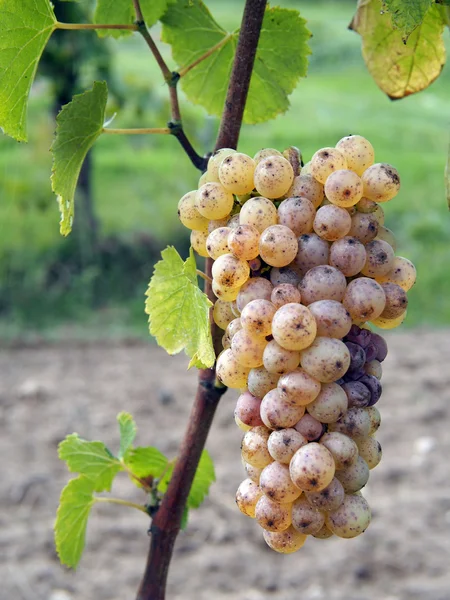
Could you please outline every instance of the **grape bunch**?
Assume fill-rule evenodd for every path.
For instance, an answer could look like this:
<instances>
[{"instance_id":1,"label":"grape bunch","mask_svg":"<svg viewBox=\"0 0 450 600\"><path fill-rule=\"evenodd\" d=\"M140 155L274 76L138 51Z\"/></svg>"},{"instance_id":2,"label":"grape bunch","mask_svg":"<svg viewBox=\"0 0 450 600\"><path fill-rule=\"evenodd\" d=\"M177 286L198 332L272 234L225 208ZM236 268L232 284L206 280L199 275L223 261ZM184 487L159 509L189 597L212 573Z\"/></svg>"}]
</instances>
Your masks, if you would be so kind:
<instances>
[{"instance_id":1,"label":"grape bunch","mask_svg":"<svg viewBox=\"0 0 450 600\"><path fill-rule=\"evenodd\" d=\"M217 359L216 376L226 386L240 390L235 411L236 424L245 432L241 448L246 477L237 490L236 501L240 511L256 520L270 549L283 553L296 552L310 535L323 540L333 535L350 539L364 532L371 520L370 508L360 491L381 459L381 446L374 436L380 424L380 414L376 406L381 394L381 364L388 352L384 338L371 330L371 325L387 330L399 326L405 319L408 301L406 294L417 278L413 263L395 254L395 237L385 225L381 204L391 200L399 192L400 180L397 170L387 163L374 163L374 149L368 140L356 134L341 139L335 147L322 148L302 167L300 152L292 147L283 152L270 148L260 150L253 158L229 148L217 151L209 160L207 171L200 178L199 189L189 192L179 202L178 213L183 224L191 230L191 244L199 255L213 258L214 321L223 331L223 351Z\"/></svg>"}]
</instances>

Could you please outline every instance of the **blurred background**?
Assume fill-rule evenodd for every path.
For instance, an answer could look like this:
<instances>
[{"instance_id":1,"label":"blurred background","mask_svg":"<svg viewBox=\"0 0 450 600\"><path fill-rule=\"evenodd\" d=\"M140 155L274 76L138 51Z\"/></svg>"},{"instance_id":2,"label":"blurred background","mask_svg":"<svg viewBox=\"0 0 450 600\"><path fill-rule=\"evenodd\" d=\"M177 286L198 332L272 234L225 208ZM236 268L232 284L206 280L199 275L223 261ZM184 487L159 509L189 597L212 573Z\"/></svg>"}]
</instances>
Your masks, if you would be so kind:
<instances>
[{"instance_id":1,"label":"blurred background","mask_svg":"<svg viewBox=\"0 0 450 600\"><path fill-rule=\"evenodd\" d=\"M69 334L76 337L148 336L143 308L144 292L160 250L169 243L175 244L183 255L188 249L188 233L176 219L176 202L187 191L196 187L199 174L193 169L175 140L164 136L111 136L99 138L82 172L77 199L74 231L66 240L59 235L57 203L50 187L51 156L49 150L53 136L55 113L77 93L91 87L93 79L107 79L110 92L108 115L117 112L114 127L164 126L169 114L167 92L155 63L141 39L137 36L118 41L98 38L93 32L55 32L42 60L29 106L29 145L19 144L4 136L0 138L0 321L4 338L33 337L57 338ZM291 99L291 110L268 123L243 127L239 149L252 155L261 147L299 146L306 160L320 147L335 144L342 136L357 132L369 138L376 150L376 159L396 166L402 176L402 190L397 198L386 206L387 226L393 229L398 240L398 253L413 260L419 271L418 283L411 292L407 327L450 323L450 279L446 275L450 257L450 232L444 187L444 172L449 140L448 94L450 75L448 67L428 90L394 103L381 93L367 72L361 56L361 37L347 29L355 7L355 2L304 2L300 6L313 34L308 78L301 80ZM212 150L219 121L206 115L203 109L181 101L185 127L199 153ZM219 23L230 30L238 26L243 2L211 0L208 4ZM58 19L75 22L86 19L87 3L55 2ZM165 56L170 63L169 47L162 45ZM294 0L282 6L299 7Z\"/></svg>"}]
</instances>

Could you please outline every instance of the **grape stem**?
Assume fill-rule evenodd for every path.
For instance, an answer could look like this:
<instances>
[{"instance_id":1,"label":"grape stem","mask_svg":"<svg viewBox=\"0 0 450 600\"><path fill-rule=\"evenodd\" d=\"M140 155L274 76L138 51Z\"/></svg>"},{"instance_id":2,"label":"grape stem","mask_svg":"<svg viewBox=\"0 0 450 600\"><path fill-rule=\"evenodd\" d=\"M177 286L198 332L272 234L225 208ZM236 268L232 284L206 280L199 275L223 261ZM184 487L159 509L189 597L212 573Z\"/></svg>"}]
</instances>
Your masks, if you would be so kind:
<instances>
[{"instance_id":1,"label":"grape stem","mask_svg":"<svg viewBox=\"0 0 450 600\"><path fill-rule=\"evenodd\" d=\"M215 368L199 370L199 378L197 391L184 437L181 443L178 456L168 488L154 517L150 528L151 538L146 567L137 595L137 600L164 600L168 573L176 538L179 532L184 508L211 425L220 399L227 389L216 381ZM216 149L223 147L236 148L258 43L267 0L246 0L239 37L218 138L216 144ZM221 348L221 332L211 319L211 331L217 356ZM213 303L215 298L209 281L205 281L205 291ZM212 259L208 258L206 262L206 275L211 279ZM231 122L230 126L224 123L225 119ZM135 8L139 0L134 0Z\"/></svg>"},{"instance_id":2,"label":"grape stem","mask_svg":"<svg viewBox=\"0 0 450 600\"><path fill-rule=\"evenodd\" d=\"M179 73L170 70L161 54L150 33L145 22L140 4L140 0L133 0L133 4L135 12L136 18L135 26L147 44L155 59L161 71L165 81L168 86L171 110L171 120L168 124L172 134L176 137L182 147L194 166L203 172L206 168L207 164L207 159L199 155L195 150L185 133L182 124L182 120L178 97L177 86L180 77Z\"/></svg>"},{"instance_id":3,"label":"grape stem","mask_svg":"<svg viewBox=\"0 0 450 600\"><path fill-rule=\"evenodd\" d=\"M205 281L210 283L211 285L212 283L212 278L202 271L198 269L196 271L197 275L205 280Z\"/></svg>"}]
</instances>

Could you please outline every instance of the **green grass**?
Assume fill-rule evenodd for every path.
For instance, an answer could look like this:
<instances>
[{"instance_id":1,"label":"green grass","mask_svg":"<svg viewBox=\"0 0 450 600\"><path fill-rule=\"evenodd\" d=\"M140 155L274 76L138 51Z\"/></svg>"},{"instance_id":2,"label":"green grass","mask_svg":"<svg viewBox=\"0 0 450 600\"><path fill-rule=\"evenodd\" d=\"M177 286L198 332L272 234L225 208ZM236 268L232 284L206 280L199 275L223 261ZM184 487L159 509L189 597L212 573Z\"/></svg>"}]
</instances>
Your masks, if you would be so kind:
<instances>
[{"instance_id":1,"label":"green grass","mask_svg":"<svg viewBox=\"0 0 450 600\"><path fill-rule=\"evenodd\" d=\"M444 170L449 144L448 101L450 70L446 68L439 79L426 91L401 101L391 102L376 86L367 72L361 57L359 36L347 29L355 3L343 2L304 2L301 9L313 34L311 41L312 55L308 77L301 81L292 96L290 110L270 123L243 127L239 147L250 154L265 146L283 148L292 144L300 147L306 160L320 147L334 144L344 135L357 132L367 137L375 147L377 160L394 164L402 175L402 188L398 197L385 206L387 226L394 230L398 241L398 253L413 260L418 268L418 282L410 294L409 325L450 324L450 279L447 274L450 261L450 226L444 187ZM8 286L11 268L25 268L26 278L17 282L18 309L12 318L8 318L11 335L25 327L30 328L39 324L39 304L31 322L19 299L36 289L42 291L42 282L39 278L43 263L68 241L59 237L57 208L49 183L51 160L48 150L52 135L46 85L41 80L35 88L30 109L30 143L24 146L6 138L0 139L0 275L4 284ZM174 140L165 136L130 138L106 136L97 142L94 158L95 168L94 178L95 200L103 235L115 234L129 240L137 232L149 233L160 246L187 238L176 217L176 203L182 194L195 187L198 176ZM129 39L113 44L115 73L124 89L131 88L130 103L116 118L114 126L162 126L168 113L166 91L157 70L141 39ZM142 324L142 300L133 296L116 310L114 301L96 317L81 302L63 315L90 324L98 321L100 330L117 330L119 320L126 325ZM182 97L186 128L200 152L211 150L217 125L217 119L208 117L202 109L185 103ZM214 0L208 3L219 22L231 30L238 25L241 2L221 2ZM48 315L46 326L61 318L57 309ZM298 8L298 1L282 4ZM164 55L170 60L169 48L164 47ZM109 315L104 325L102 314Z\"/></svg>"}]
</instances>

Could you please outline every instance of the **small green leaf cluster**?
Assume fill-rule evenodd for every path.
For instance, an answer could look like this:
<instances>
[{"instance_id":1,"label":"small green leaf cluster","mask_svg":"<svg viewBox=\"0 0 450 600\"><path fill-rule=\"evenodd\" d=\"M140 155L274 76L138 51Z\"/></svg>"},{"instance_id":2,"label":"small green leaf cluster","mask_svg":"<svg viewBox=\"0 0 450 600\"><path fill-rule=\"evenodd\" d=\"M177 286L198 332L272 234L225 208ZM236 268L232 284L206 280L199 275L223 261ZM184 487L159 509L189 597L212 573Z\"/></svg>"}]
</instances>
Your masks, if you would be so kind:
<instances>
[{"instance_id":1,"label":"small green leaf cluster","mask_svg":"<svg viewBox=\"0 0 450 600\"><path fill-rule=\"evenodd\" d=\"M76 478L70 480L61 493L55 526L55 540L57 552L62 563L70 567L76 567L80 560L84 549L87 524L92 506L97 502L107 501L134 507L151 516L157 510L171 479L175 460L170 460L155 447L132 447L137 431L136 425L130 414L123 412L117 416L120 434L120 447L116 456L101 441L86 441L75 433L67 436L59 445L59 457L65 461L70 472L78 474ZM183 522L185 527L189 509L198 507L207 495L211 484L215 479L214 467L208 452L204 450L187 500ZM115 477L121 471L127 473L132 481L147 493L147 502L141 505L119 499L94 495L103 492L110 492Z\"/></svg>"}]
</instances>

